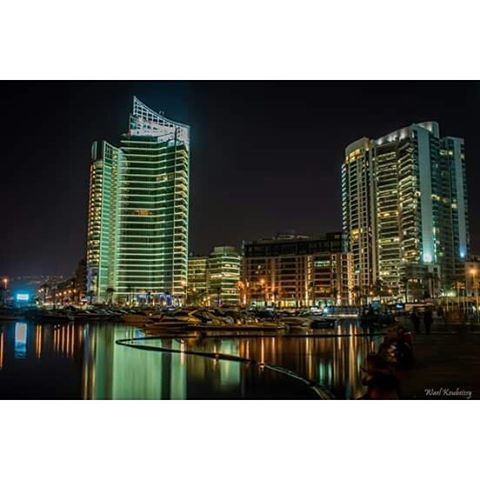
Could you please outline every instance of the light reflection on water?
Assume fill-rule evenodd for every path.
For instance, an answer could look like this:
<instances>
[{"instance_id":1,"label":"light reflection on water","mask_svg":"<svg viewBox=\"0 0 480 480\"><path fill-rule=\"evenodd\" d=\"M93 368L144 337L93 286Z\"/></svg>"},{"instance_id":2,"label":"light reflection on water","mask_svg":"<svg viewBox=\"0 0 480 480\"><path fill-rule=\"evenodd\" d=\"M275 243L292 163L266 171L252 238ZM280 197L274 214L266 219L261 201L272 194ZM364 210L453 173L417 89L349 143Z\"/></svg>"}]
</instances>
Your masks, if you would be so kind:
<instances>
[{"instance_id":1,"label":"light reflection on water","mask_svg":"<svg viewBox=\"0 0 480 480\"><path fill-rule=\"evenodd\" d=\"M72 398L95 399L175 399L198 398L315 398L313 392L302 384L283 375L239 362L188 355L185 351L215 352L254 359L260 362L281 366L328 388L338 398L356 398L363 393L360 377L360 368L367 353L376 349L376 339L357 336L321 338L317 337L250 337L208 338L202 337L179 339L145 340L140 343L178 350L182 353L171 354L141 350L115 344L120 339L144 337L141 329L118 324L80 325L41 325L24 322L0 323L0 398ZM346 323L337 333L362 333L354 323Z\"/></svg>"}]
</instances>

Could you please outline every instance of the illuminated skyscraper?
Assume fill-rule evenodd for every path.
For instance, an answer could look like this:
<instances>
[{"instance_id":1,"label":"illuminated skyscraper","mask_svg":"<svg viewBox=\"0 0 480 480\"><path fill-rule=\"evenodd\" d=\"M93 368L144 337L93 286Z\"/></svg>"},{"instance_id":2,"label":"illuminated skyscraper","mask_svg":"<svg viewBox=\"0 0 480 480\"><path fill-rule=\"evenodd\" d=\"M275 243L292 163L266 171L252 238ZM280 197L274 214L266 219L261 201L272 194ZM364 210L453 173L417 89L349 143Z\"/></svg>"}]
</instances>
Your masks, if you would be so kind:
<instances>
[{"instance_id":1,"label":"illuminated skyscraper","mask_svg":"<svg viewBox=\"0 0 480 480\"><path fill-rule=\"evenodd\" d=\"M88 293L97 301L174 301L183 302L187 277L189 183L190 127L168 119L134 98L128 133L122 135L119 148L104 142L94 142L92 149L87 247L87 269Z\"/></svg>"},{"instance_id":2,"label":"illuminated skyscraper","mask_svg":"<svg viewBox=\"0 0 480 480\"><path fill-rule=\"evenodd\" d=\"M343 227L348 249L352 252L357 286L365 296L377 285L395 295L400 294L412 298L422 297L425 293L436 294L449 289L463 270L463 262L469 252L468 212L463 139L451 137L440 138L438 124L433 121L411 125L374 140L363 138L348 146L342 168L342 195Z\"/></svg>"},{"instance_id":3,"label":"illuminated skyscraper","mask_svg":"<svg viewBox=\"0 0 480 480\"><path fill-rule=\"evenodd\" d=\"M371 186L373 181L373 163L371 158L372 142L366 138L362 138L346 147L345 160L342 166L342 202L343 232L348 252L352 253L353 260L355 285L362 290L356 293L364 294L376 277L374 211L373 204L374 200Z\"/></svg>"}]
</instances>

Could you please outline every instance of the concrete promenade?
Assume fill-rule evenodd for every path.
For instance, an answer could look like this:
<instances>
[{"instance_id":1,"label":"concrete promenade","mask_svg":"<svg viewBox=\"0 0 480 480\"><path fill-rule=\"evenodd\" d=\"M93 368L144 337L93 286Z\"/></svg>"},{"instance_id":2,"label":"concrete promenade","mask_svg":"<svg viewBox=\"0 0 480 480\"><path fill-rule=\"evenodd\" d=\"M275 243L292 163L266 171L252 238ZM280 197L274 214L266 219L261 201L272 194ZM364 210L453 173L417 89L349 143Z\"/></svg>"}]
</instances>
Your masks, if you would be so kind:
<instances>
[{"instance_id":1,"label":"concrete promenade","mask_svg":"<svg viewBox=\"0 0 480 480\"><path fill-rule=\"evenodd\" d=\"M447 325L439 322L434 324L430 336L424 333L414 334L413 342L415 359L415 363L412 369L407 371L398 373L401 399L480 399L480 327L467 325ZM413 328L407 319L401 322L410 329Z\"/></svg>"}]
</instances>

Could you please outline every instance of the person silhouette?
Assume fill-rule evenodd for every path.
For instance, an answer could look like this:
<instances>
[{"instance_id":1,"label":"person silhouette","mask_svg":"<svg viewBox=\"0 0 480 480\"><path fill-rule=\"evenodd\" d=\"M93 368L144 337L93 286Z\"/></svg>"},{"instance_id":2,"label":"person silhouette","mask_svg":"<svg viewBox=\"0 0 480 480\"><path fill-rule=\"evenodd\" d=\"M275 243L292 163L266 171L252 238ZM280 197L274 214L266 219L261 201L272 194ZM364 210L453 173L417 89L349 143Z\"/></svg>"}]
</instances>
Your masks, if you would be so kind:
<instances>
[{"instance_id":1,"label":"person silhouette","mask_svg":"<svg viewBox=\"0 0 480 480\"><path fill-rule=\"evenodd\" d=\"M420 333L420 319L417 313L415 308L413 308L411 313L410 315L410 319L413 325L415 333Z\"/></svg>"},{"instance_id":2,"label":"person silhouette","mask_svg":"<svg viewBox=\"0 0 480 480\"><path fill-rule=\"evenodd\" d=\"M424 313L423 320L424 325L426 334L430 334L433 321L433 313L431 308L427 308Z\"/></svg>"}]
</instances>

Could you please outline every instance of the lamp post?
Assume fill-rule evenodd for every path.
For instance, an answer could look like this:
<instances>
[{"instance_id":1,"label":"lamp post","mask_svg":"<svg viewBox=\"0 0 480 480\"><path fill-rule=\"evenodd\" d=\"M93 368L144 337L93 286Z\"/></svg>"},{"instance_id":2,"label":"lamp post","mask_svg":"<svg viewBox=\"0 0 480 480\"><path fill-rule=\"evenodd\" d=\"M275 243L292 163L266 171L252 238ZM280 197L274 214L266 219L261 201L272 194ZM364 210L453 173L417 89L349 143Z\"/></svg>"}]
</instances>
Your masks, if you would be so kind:
<instances>
[{"instance_id":1,"label":"lamp post","mask_svg":"<svg viewBox=\"0 0 480 480\"><path fill-rule=\"evenodd\" d=\"M478 285L476 281L477 268L471 268L470 272L472 276L472 291L474 291L475 297L475 306L476 304L475 315L476 319L478 320L479 316L478 307L479 309L478 294Z\"/></svg>"},{"instance_id":2,"label":"lamp post","mask_svg":"<svg viewBox=\"0 0 480 480\"><path fill-rule=\"evenodd\" d=\"M187 304L187 299L188 293L187 288L187 282L184 280L181 281L181 282L183 297L183 306L186 306Z\"/></svg>"},{"instance_id":3,"label":"lamp post","mask_svg":"<svg viewBox=\"0 0 480 480\"><path fill-rule=\"evenodd\" d=\"M4 299L3 299L5 306L7 303L7 296L8 282L8 278L6 277L5 276L2 280L4 287Z\"/></svg>"}]
</instances>

